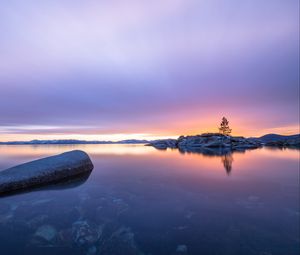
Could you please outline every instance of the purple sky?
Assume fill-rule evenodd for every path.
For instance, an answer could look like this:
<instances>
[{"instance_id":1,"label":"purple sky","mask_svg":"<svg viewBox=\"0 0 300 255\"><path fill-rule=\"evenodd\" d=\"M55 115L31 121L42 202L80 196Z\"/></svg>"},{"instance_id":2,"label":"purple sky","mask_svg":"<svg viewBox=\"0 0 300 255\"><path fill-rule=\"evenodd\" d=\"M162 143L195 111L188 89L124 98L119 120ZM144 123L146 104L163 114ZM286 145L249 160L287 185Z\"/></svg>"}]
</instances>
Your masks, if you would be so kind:
<instances>
[{"instance_id":1,"label":"purple sky","mask_svg":"<svg viewBox=\"0 0 300 255\"><path fill-rule=\"evenodd\" d=\"M0 4L0 140L14 140L49 137L82 137L86 139L103 138L168 136L206 131L214 131L223 115L227 116L236 134L247 135L258 135L266 132L299 133L299 24L299 8L297 0L223 0L164 0L154 1L132 0L78 1L74 0L24 1L9 0Z\"/></svg>"}]
</instances>

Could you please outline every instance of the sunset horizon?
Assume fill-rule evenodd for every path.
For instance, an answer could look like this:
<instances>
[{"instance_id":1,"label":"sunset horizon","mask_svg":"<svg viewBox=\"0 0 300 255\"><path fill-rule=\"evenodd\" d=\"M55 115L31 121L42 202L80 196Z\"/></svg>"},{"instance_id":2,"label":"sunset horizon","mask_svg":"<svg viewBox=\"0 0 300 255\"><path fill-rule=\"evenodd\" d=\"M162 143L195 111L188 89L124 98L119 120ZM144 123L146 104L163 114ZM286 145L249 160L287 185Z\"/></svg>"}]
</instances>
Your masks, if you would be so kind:
<instances>
[{"instance_id":1,"label":"sunset horizon","mask_svg":"<svg viewBox=\"0 0 300 255\"><path fill-rule=\"evenodd\" d=\"M3 127L0 133L0 142L20 141L41 140L58 140L71 139L91 141L117 141L130 139L149 140L173 138L177 138L182 135L194 135L206 133L218 133L217 122L215 127L201 128L193 128L188 129L182 128L181 131L166 131L162 133L129 133L131 132L123 133L96 133L92 128L82 129L80 133L71 133L79 127L68 127L69 131L65 133L59 131L66 129L62 127L44 126L35 127L37 126L26 126L22 128L14 127ZM233 128L232 136L259 137L267 134L290 135L295 135L300 133L298 125L285 127L269 128L258 130L254 128L246 130L242 127L240 130L232 124ZM30 131L27 133L23 132L25 131ZM5 128L5 131L2 130Z\"/></svg>"},{"instance_id":2,"label":"sunset horizon","mask_svg":"<svg viewBox=\"0 0 300 255\"><path fill-rule=\"evenodd\" d=\"M0 62L0 141L81 137L88 140L98 136L103 139L126 139L126 135L137 138L142 136L161 137L185 135L216 131L222 116L227 116L236 135L248 136L260 136L267 133L290 134L299 133L299 67L298 14L296 1L290 0L284 3L268 1L218 3L214 1L169 1L147 3L133 0L126 4L118 0L113 3L90 2L86 4L52 1L41 3L5 3L0 10L0 27L7 32L0 40L1 57ZM44 16L39 10L45 10Z\"/></svg>"},{"instance_id":3,"label":"sunset horizon","mask_svg":"<svg viewBox=\"0 0 300 255\"><path fill-rule=\"evenodd\" d=\"M300 186L299 179L300 151L299 0L62 0L8 0L0 3L0 254L7 255L229 255L300 255Z\"/></svg>"}]
</instances>

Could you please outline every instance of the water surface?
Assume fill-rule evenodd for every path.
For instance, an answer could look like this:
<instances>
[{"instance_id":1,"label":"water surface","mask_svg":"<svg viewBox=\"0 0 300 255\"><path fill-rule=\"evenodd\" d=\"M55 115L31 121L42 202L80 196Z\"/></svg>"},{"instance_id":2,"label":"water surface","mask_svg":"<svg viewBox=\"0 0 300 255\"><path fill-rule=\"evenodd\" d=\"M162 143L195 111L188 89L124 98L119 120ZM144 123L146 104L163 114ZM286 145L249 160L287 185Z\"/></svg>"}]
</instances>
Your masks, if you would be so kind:
<instances>
[{"instance_id":1,"label":"water surface","mask_svg":"<svg viewBox=\"0 0 300 255\"><path fill-rule=\"evenodd\" d=\"M0 254L60 255L71 254L108 254L113 255L140 254L151 255L186 254L218 255L222 254L265 255L295 255L300 253L299 222L299 150L271 150L265 148L220 156L206 155L199 153L181 153L177 150L168 150L162 151L142 145L51 145L23 146L0 146L0 169L4 169L24 162L74 149L81 149L89 153L95 166L90 176L71 183L64 183L30 192L0 198Z\"/></svg>"}]
</instances>

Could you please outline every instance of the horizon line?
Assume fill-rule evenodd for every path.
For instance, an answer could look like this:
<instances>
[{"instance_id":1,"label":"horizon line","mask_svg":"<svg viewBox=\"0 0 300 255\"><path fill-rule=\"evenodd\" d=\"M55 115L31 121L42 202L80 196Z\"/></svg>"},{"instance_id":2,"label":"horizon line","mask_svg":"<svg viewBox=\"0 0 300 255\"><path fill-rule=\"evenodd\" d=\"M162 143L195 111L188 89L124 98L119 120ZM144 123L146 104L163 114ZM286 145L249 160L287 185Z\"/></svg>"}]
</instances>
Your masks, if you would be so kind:
<instances>
[{"instance_id":1,"label":"horizon line","mask_svg":"<svg viewBox=\"0 0 300 255\"><path fill-rule=\"evenodd\" d=\"M146 138L148 136L143 137L139 137L133 138L135 137L127 137L126 136L122 139L116 139L118 140L110 139L86 139L80 138L82 139L76 138L61 138L43 139L39 138L20 140L8 140L4 141L0 140L0 143L24 143L36 141L40 142L43 141L70 141L87 142L112 143L116 143L130 140L145 141L150 141L166 139L176 139L183 135L172 135L168 136L164 135L160 136L150 136ZM300 131L299 133L284 134L280 133L267 133L262 135L256 136L229 135L235 137L257 138L259 138L266 135L274 135L287 136L300 135ZM200 135L208 133L219 134L219 132L201 132L203 133L193 134L187 134L182 136L191 136ZM94 135L81 135L84 136L96 136Z\"/></svg>"}]
</instances>

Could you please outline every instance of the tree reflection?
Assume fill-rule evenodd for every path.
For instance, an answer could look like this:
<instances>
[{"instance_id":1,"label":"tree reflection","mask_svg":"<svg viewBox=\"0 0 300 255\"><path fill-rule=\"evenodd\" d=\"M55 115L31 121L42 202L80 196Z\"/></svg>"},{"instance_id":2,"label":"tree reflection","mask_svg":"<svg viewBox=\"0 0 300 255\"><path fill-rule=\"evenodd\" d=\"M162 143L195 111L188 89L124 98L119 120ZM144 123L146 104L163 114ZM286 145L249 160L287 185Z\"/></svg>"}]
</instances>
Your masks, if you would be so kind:
<instances>
[{"instance_id":1,"label":"tree reflection","mask_svg":"<svg viewBox=\"0 0 300 255\"><path fill-rule=\"evenodd\" d=\"M230 174L232 170L232 165L234 160L233 155L233 153L244 153L243 149L238 152L237 151L233 151L229 148L194 148L192 149L179 149L179 152L182 154L191 153L196 154L200 154L206 157L212 157L221 158L221 162L222 162L228 176Z\"/></svg>"},{"instance_id":2,"label":"tree reflection","mask_svg":"<svg viewBox=\"0 0 300 255\"><path fill-rule=\"evenodd\" d=\"M221 158L223 165L228 175L230 175L230 174L232 170L232 164L234 160L232 155L231 153L229 154L223 155Z\"/></svg>"}]
</instances>

